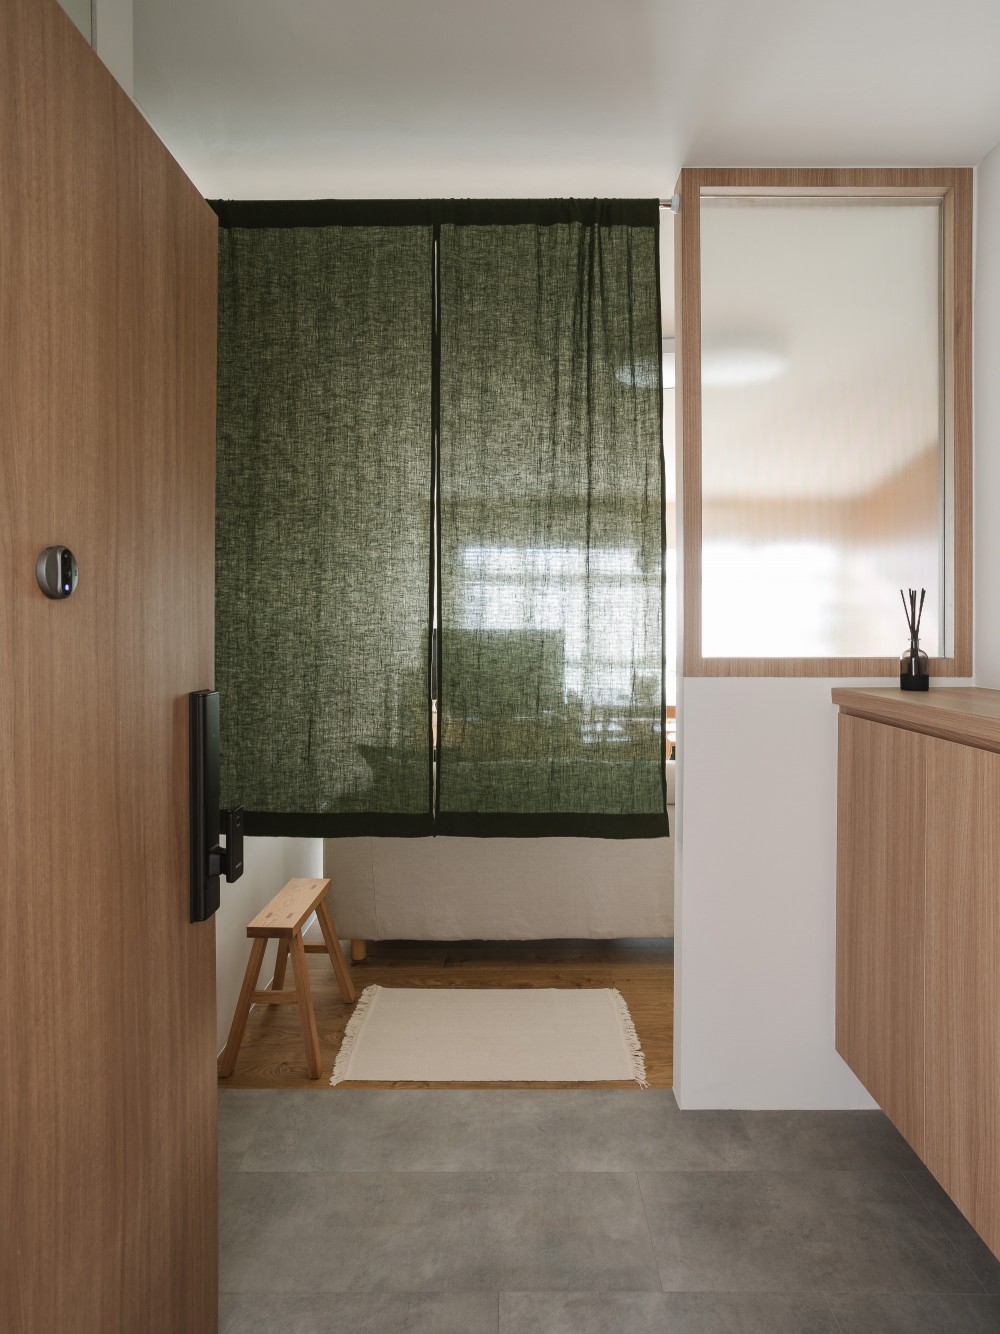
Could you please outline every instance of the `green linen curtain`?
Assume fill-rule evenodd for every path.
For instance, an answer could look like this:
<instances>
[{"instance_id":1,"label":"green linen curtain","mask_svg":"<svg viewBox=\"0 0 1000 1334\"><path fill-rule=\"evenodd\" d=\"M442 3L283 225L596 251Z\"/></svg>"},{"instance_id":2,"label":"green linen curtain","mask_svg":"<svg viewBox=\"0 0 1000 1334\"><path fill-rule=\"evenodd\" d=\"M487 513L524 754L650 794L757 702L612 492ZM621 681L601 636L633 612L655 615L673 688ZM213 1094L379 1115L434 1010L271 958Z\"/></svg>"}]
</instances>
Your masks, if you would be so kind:
<instances>
[{"instance_id":1,"label":"green linen curtain","mask_svg":"<svg viewBox=\"0 0 1000 1334\"><path fill-rule=\"evenodd\" d=\"M245 805L247 833L657 836L666 833L662 611L664 497L657 207L654 201L309 202L221 204L217 565L217 684L221 694L223 803ZM439 624L439 736L435 767L431 734L430 631Z\"/></svg>"},{"instance_id":2,"label":"green linen curtain","mask_svg":"<svg viewBox=\"0 0 1000 1334\"><path fill-rule=\"evenodd\" d=\"M528 207L516 223L495 224L490 205L440 229L440 456L441 702L438 830L458 834L571 834L643 836L665 833L662 586L664 505L657 205L566 204Z\"/></svg>"},{"instance_id":3,"label":"green linen curtain","mask_svg":"<svg viewBox=\"0 0 1000 1334\"><path fill-rule=\"evenodd\" d=\"M286 212L222 205L220 239L217 497L216 684L220 692L222 803L245 806L247 834L430 833L429 678L428 654L431 565L431 472L432 232L428 226L284 226Z\"/></svg>"}]
</instances>

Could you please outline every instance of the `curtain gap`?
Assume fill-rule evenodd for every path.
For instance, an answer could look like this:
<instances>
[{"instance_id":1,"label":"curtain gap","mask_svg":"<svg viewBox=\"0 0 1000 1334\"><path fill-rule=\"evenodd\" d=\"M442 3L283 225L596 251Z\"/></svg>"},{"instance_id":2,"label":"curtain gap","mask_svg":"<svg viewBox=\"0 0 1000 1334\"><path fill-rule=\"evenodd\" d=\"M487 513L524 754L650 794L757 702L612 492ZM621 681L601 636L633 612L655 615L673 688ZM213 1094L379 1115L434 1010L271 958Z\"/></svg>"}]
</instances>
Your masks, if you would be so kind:
<instances>
[{"instance_id":1,"label":"curtain gap","mask_svg":"<svg viewBox=\"0 0 1000 1334\"><path fill-rule=\"evenodd\" d=\"M432 235L432 279L431 288L432 310L431 373L431 507L430 522L431 556L430 561L429 710L430 800L432 830L436 835L440 804L441 720L440 694L441 658L440 608L441 603L440 532L440 230L440 223L434 223Z\"/></svg>"},{"instance_id":2,"label":"curtain gap","mask_svg":"<svg viewBox=\"0 0 1000 1334\"><path fill-rule=\"evenodd\" d=\"M669 836L667 774L666 766L669 756L667 737L667 564L668 556L666 506L667 488L664 421L663 357L657 357L658 394L657 399L660 444L659 457L660 565L660 772L664 819L667 823L666 831ZM654 237L654 257L658 347L663 347L660 247L660 223L658 217Z\"/></svg>"}]
</instances>

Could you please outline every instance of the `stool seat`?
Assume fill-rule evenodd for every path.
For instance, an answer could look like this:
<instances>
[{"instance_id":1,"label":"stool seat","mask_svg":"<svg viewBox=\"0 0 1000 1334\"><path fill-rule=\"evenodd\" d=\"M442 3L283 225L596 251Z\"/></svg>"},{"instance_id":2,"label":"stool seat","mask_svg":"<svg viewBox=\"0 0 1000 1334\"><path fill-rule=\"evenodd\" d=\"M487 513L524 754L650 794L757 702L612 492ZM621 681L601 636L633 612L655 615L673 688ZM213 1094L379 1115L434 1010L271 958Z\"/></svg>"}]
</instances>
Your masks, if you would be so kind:
<instances>
[{"instance_id":1,"label":"stool seat","mask_svg":"<svg viewBox=\"0 0 1000 1334\"><path fill-rule=\"evenodd\" d=\"M226 1047L220 1063L220 1076L227 1079L234 1071L251 1006L255 1004L297 1004L305 1043L307 1070L310 1078L320 1078L321 1068L318 1036L301 929L315 910L324 943L307 948L328 952L344 1002L353 1003L357 997L330 912L325 900L331 883L329 878L293 878L281 889L247 926L247 935L252 941L250 956ZM269 939L277 939L278 949L272 986L264 990L255 989ZM290 953L293 967L293 991L283 991L287 961Z\"/></svg>"}]
</instances>

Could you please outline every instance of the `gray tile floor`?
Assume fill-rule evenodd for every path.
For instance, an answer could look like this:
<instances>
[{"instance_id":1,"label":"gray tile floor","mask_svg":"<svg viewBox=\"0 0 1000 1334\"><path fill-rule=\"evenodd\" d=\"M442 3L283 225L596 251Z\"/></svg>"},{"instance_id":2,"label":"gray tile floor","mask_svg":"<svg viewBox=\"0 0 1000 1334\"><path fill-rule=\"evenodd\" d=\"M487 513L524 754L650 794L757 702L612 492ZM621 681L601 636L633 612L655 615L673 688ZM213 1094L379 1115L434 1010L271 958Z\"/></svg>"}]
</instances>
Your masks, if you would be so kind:
<instances>
[{"instance_id":1,"label":"gray tile floor","mask_svg":"<svg viewBox=\"0 0 1000 1334\"><path fill-rule=\"evenodd\" d=\"M881 1113L774 1113L680 1112L668 1091L269 1091L223 1090L219 1094L221 1334L648 1334L982 1334L1000 1330L1000 1266Z\"/></svg>"}]
</instances>

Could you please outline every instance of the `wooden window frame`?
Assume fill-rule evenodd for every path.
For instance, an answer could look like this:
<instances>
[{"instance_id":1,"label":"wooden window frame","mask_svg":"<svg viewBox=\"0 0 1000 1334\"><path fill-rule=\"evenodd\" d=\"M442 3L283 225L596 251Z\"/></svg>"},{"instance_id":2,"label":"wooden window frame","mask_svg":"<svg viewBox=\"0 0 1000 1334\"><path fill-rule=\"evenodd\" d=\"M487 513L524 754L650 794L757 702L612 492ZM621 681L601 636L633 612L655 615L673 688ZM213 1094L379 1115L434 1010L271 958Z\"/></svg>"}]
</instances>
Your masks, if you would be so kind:
<instances>
[{"instance_id":1,"label":"wooden window frame","mask_svg":"<svg viewBox=\"0 0 1000 1334\"><path fill-rule=\"evenodd\" d=\"M939 196L943 206L944 445L952 463L953 522L951 567L954 590L954 617L951 656L930 659L932 677L967 677L972 673L972 224L973 174L971 168L785 169L685 168L678 179L679 210L675 221L676 383L675 408L678 441L679 550L682 563L679 585L682 599L681 660L685 677L897 677L899 657L749 658L706 658L702 656L701 313L700 203L702 192L789 195L811 193L845 197ZM900 644L906 639L900 616Z\"/></svg>"}]
</instances>

